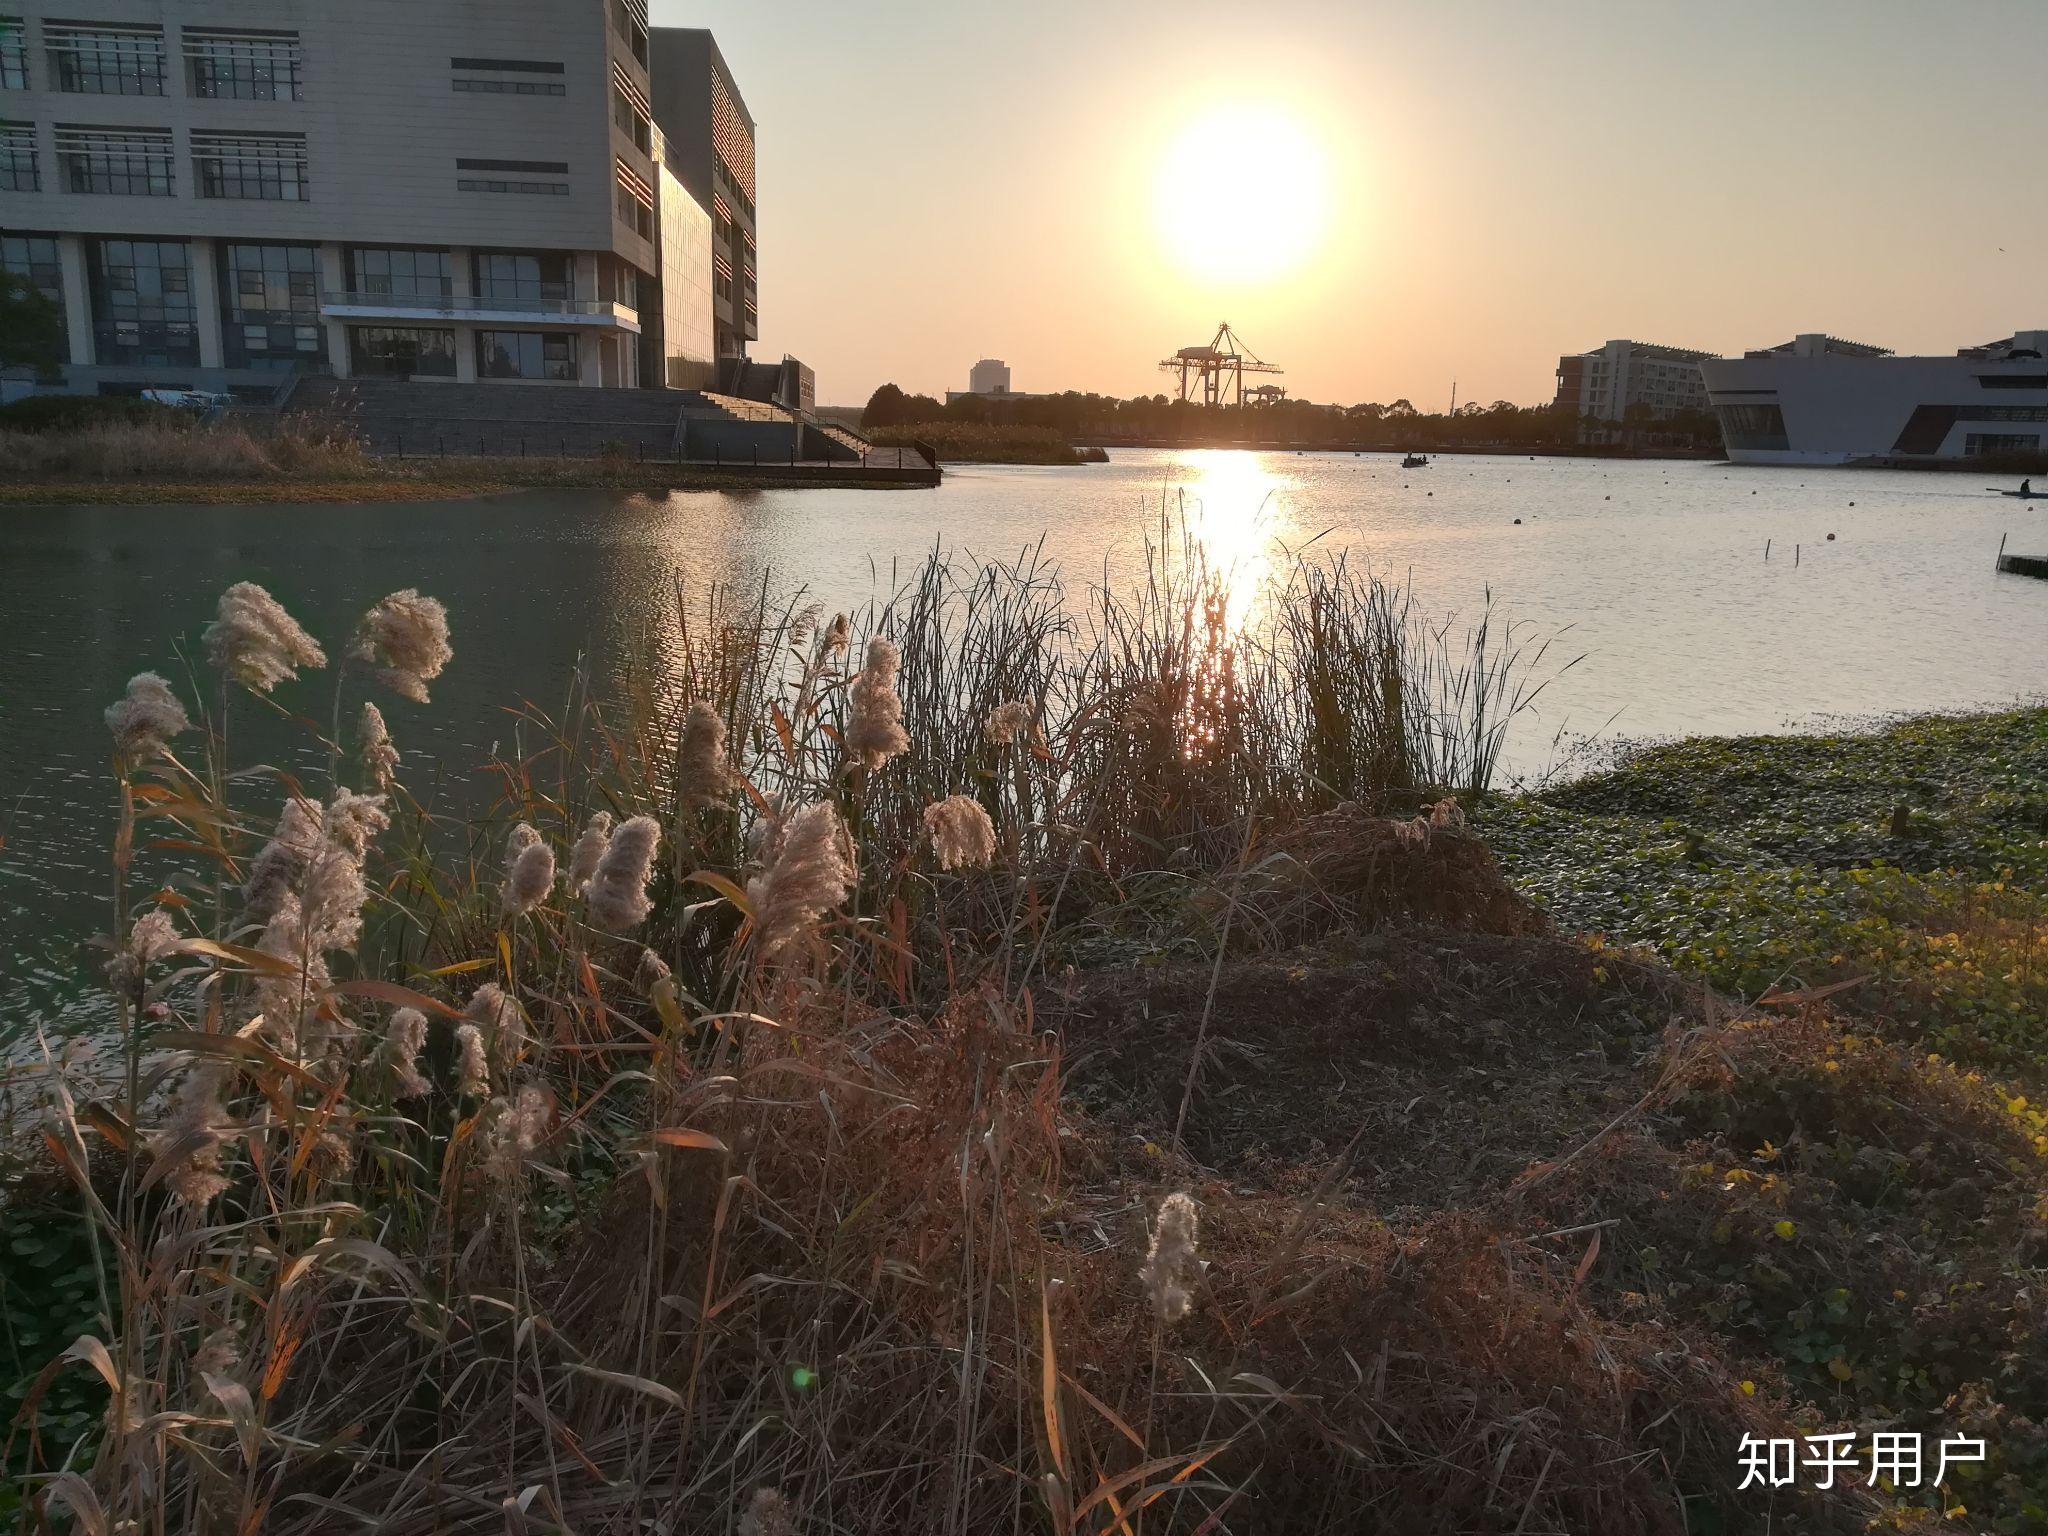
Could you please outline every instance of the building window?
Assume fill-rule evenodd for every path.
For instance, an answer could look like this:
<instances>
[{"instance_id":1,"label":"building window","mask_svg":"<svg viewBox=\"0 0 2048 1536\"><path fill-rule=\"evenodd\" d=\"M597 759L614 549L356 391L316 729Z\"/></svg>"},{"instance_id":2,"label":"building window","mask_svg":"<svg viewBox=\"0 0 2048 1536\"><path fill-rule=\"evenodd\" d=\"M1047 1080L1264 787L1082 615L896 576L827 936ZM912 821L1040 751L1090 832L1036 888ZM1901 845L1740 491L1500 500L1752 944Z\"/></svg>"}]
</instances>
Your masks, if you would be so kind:
<instances>
[{"instance_id":1,"label":"building window","mask_svg":"<svg viewBox=\"0 0 2048 1536\"><path fill-rule=\"evenodd\" d=\"M167 64L161 27L123 27L100 24L85 25L45 22L44 33L60 92L95 94L164 96Z\"/></svg>"},{"instance_id":2,"label":"building window","mask_svg":"<svg viewBox=\"0 0 2048 1536\"><path fill-rule=\"evenodd\" d=\"M35 192L41 189L35 130L32 124L0 121L0 191Z\"/></svg>"},{"instance_id":3,"label":"building window","mask_svg":"<svg viewBox=\"0 0 2048 1536\"><path fill-rule=\"evenodd\" d=\"M648 60L648 43L644 5L629 6L626 0L614 0L613 11L614 26L620 37L626 41L634 57L644 68Z\"/></svg>"},{"instance_id":4,"label":"building window","mask_svg":"<svg viewBox=\"0 0 2048 1536\"><path fill-rule=\"evenodd\" d=\"M654 193L651 186L622 161L616 161L616 202L619 221L645 239L652 240L654 229Z\"/></svg>"},{"instance_id":5,"label":"building window","mask_svg":"<svg viewBox=\"0 0 2048 1536\"><path fill-rule=\"evenodd\" d=\"M1781 406L1775 404L1723 405L1718 408L1726 448L1771 451L1788 451L1789 445Z\"/></svg>"},{"instance_id":6,"label":"building window","mask_svg":"<svg viewBox=\"0 0 2048 1536\"><path fill-rule=\"evenodd\" d=\"M301 99L301 45L297 32L239 31L200 31L187 28L183 34L185 54L190 65L193 94L202 98L272 101Z\"/></svg>"},{"instance_id":7,"label":"building window","mask_svg":"<svg viewBox=\"0 0 2048 1536\"><path fill-rule=\"evenodd\" d=\"M459 73L518 73L552 75L563 75L566 67L561 62L528 60L464 57L455 57L450 60L451 69Z\"/></svg>"},{"instance_id":8,"label":"building window","mask_svg":"<svg viewBox=\"0 0 2048 1536\"><path fill-rule=\"evenodd\" d=\"M446 299L453 295L452 260L448 251L392 248L352 248L348 253L349 286L352 294L417 298Z\"/></svg>"},{"instance_id":9,"label":"building window","mask_svg":"<svg viewBox=\"0 0 2048 1536\"><path fill-rule=\"evenodd\" d=\"M95 355L98 363L196 366L200 358L188 247L183 241L93 240L88 242L88 277L95 338Z\"/></svg>"},{"instance_id":10,"label":"building window","mask_svg":"<svg viewBox=\"0 0 2048 1536\"><path fill-rule=\"evenodd\" d=\"M457 159L458 176L457 190L473 192L505 192L541 195L569 195L568 183L529 179L535 176L565 176L570 172L567 163L505 160Z\"/></svg>"},{"instance_id":11,"label":"building window","mask_svg":"<svg viewBox=\"0 0 2048 1536\"><path fill-rule=\"evenodd\" d=\"M317 248L308 246L233 243L221 247L221 284L225 359L229 366L259 369L290 369L326 360L325 331L320 321Z\"/></svg>"},{"instance_id":12,"label":"building window","mask_svg":"<svg viewBox=\"0 0 2048 1536\"><path fill-rule=\"evenodd\" d=\"M65 309L61 259L57 240L52 236L0 236L0 269L24 278L57 308L60 325L60 356L69 362L68 331L64 326Z\"/></svg>"},{"instance_id":13,"label":"building window","mask_svg":"<svg viewBox=\"0 0 2048 1536\"><path fill-rule=\"evenodd\" d=\"M2022 434L1992 434L1966 433L1964 453L1966 457L1991 457L2019 454L2034 454L2040 449L2040 435L2032 433Z\"/></svg>"},{"instance_id":14,"label":"building window","mask_svg":"<svg viewBox=\"0 0 2048 1536\"><path fill-rule=\"evenodd\" d=\"M168 197L174 195L172 135L169 130L138 129L124 130L60 127L56 128L56 146L62 190L73 193Z\"/></svg>"},{"instance_id":15,"label":"building window","mask_svg":"<svg viewBox=\"0 0 2048 1536\"><path fill-rule=\"evenodd\" d=\"M304 202L308 196L307 149L304 135L260 136L193 132L192 138L197 187L200 197L212 199Z\"/></svg>"},{"instance_id":16,"label":"building window","mask_svg":"<svg viewBox=\"0 0 2048 1536\"><path fill-rule=\"evenodd\" d=\"M28 89L26 34L23 18L9 15L0 17L0 89L21 90Z\"/></svg>"},{"instance_id":17,"label":"building window","mask_svg":"<svg viewBox=\"0 0 2048 1536\"><path fill-rule=\"evenodd\" d=\"M459 178L457 184L458 191L465 192L560 196L569 196L570 189L567 183L550 183L493 179Z\"/></svg>"},{"instance_id":18,"label":"building window","mask_svg":"<svg viewBox=\"0 0 2048 1536\"><path fill-rule=\"evenodd\" d=\"M453 89L458 92L505 94L561 97L566 95L566 86L559 82L533 81L514 81L459 77L452 80Z\"/></svg>"},{"instance_id":19,"label":"building window","mask_svg":"<svg viewBox=\"0 0 2048 1536\"><path fill-rule=\"evenodd\" d=\"M351 371L358 376L394 378L454 378L456 374L456 334L453 330L426 328L360 327L350 328Z\"/></svg>"},{"instance_id":20,"label":"building window","mask_svg":"<svg viewBox=\"0 0 2048 1536\"><path fill-rule=\"evenodd\" d=\"M474 291L479 298L530 302L565 302L573 296L573 259L566 255L541 253L479 252L474 255Z\"/></svg>"},{"instance_id":21,"label":"building window","mask_svg":"<svg viewBox=\"0 0 2048 1536\"><path fill-rule=\"evenodd\" d=\"M577 378L575 337L566 335L532 332L484 331L477 334L477 364L479 377L573 382Z\"/></svg>"}]
</instances>

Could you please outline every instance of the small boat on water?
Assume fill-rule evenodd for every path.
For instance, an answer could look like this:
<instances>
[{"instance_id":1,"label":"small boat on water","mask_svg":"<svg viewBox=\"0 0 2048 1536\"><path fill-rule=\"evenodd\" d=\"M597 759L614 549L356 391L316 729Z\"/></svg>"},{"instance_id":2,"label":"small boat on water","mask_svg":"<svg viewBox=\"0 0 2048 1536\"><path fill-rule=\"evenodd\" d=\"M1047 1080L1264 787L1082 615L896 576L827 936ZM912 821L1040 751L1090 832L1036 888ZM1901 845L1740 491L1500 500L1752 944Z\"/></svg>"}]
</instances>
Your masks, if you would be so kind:
<instances>
[{"instance_id":1,"label":"small boat on water","mask_svg":"<svg viewBox=\"0 0 2048 1536\"><path fill-rule=\"evenodd\" d=\"M2048 499L2048 491L2040 491L2034 490L2029 486L2016 490L2010 490L1994 487L1986 487L1991 490L2004 497L2020 499Z\"/></svg>"},{"instance_id":2,"label":"small boat on water","mask_svg":"<svg viewBox=\"0 0 2048 1536\"><path fill-rule=\"evenodd\" d=\"M1429 467L1430 461L1427 455L1408 453L1401 462L1401 467L1405 469L1413 469Z\"/></svg>"}]
</instances>

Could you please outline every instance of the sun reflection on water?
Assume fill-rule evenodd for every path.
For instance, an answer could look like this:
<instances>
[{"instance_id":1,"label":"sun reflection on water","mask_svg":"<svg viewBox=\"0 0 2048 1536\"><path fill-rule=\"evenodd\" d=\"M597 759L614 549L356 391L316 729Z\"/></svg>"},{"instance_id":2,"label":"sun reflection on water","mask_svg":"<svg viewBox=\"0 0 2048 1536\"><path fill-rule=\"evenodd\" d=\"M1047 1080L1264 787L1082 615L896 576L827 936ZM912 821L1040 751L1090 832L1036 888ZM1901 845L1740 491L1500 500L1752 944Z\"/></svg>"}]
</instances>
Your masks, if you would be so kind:
<instances>
[{"instance_id":1,"label":"sun reflection on water","mask_svg":"<svg viewBox=\"0 0 2048 1536\"><path fill-rule=\"evenodd\" d=\"M1231 633L1240 633L1253 616L1272 574L1277 531L1284 520L1287 482L1268 468L1262 456L1239 450L1194 450L1182 455L1181 467L1187 477L1182 501L1186 530L1215 584L1226 593L1226 621Z\"/></svg>"}]
</instances>

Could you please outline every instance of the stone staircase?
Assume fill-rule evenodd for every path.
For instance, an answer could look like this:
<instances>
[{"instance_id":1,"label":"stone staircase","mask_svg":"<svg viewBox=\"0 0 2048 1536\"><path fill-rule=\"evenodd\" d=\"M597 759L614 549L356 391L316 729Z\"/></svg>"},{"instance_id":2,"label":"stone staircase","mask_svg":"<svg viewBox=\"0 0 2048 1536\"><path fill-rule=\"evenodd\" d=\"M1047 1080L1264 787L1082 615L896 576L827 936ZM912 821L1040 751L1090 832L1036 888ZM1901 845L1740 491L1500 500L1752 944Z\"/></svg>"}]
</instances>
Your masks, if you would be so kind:
<instances>
[{"instance_id":1,"label":"stone staircase","mask_svg":"<svg viewBox=\"0 0 2048 1536\"><path fill-rule=\"evenodd\" d=\"M611 451L656 458L674 458L680 417L692 400L688 393L651 390L602 390L563 385L446 385L377 380L306 380L291 398L290 411L336 422L356 434L372 453L413 456L448 455L507 457L596 457Z\"/></svg>"}]
</instances>

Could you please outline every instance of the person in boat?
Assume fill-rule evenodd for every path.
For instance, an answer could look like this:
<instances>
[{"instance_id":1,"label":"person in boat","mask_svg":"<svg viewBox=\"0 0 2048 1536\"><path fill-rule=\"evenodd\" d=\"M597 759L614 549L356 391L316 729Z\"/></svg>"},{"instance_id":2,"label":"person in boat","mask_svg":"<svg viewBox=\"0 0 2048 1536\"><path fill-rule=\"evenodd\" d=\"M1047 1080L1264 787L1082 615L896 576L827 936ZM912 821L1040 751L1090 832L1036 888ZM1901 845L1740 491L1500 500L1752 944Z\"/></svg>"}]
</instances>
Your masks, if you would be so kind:
<instances>
[{"instance_id":1,"label":"person in boat","mask_svg":"<svg viewBox=\"0 0 2048 1536\"><path fill-rule=\"evenodd\" d=\"M2030 479L2023 479L2019 488L2019 494L2023 497L2032 496Z\"/></svg>"}]
</instances>

